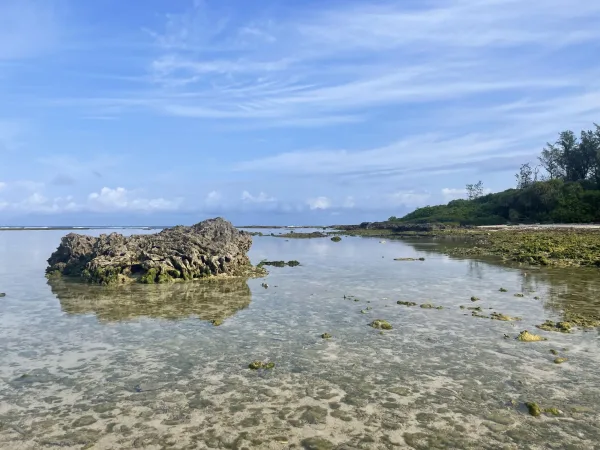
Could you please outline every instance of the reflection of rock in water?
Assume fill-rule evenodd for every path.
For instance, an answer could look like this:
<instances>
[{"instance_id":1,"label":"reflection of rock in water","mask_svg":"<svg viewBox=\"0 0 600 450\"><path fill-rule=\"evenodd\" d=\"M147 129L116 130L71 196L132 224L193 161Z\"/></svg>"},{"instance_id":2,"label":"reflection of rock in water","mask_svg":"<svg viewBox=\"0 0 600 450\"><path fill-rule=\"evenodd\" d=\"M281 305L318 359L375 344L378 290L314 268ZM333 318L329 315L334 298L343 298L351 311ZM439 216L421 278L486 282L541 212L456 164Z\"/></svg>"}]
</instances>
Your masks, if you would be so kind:
<instances>
[{"instance_id":1,"label":"reflection of rock in water","mask_svg":"<svg viewBox=\"0 0 600 450\"><path fill-rule=\"evenodd\" d=\"M251 292L246 279L235 279L229 279L158 285L140 285L136 284L113 287L91 285L60 279L49 280L52 291L58 298L63 311L70 314L95 314L100 321L114 321L129 320L142 316L154 318L177 319L195 316L203 320L224 319L233 315L239 310L247 307L251 301Z\"/></svg>"},{"instance_id":2,"label":"reflection of rock in water","mask_svg":"<svg viewBox=\"0 0 600 450\"><path fill-rule=\"evenodd\" d=\"M534 291L542 291L545 285L546 291L542 298L545 307L560 313L562 318L567 321L580 320L587 321L590 326L598 326L600 322L600 279L597 269L579 268L554 268L546 270L529 269L522 273L523 281L522 285Z\"/></svg>"},{"instance_id":3,"label":"reflection of rock in water","mask_svg":"<svg viewBox=\"0 0 600 450\"><path fill-rule=\"evenodd\" d=\"M483 265L489 265L521 269L519 286L510 286L511 290L519 290L525 293L529 293L529 297L539 297L544 307L559 315L561 320L583 325L600 326L600 278L598 269L582 267L557 267L547 268L507 262L497 257L481 258L477 261L469 260L468 272L469 276L480 276L472 271L477 266L479 271ZM419 241L403 241L421 252L437 254L444 253L449 246L464 244L445 241L435 241L427 239Z\"/></svg>"}]
</instances>

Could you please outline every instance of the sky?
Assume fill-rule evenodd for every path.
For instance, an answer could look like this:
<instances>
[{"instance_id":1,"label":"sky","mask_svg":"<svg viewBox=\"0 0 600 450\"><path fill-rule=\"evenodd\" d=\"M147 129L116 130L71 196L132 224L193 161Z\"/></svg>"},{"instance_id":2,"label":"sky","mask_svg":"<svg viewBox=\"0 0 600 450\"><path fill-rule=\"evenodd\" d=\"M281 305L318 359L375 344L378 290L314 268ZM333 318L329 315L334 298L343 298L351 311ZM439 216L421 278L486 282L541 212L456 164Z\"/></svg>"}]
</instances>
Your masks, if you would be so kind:
<instances>
[{"instance_id":1,"label":"sky","mask_svg":"<svg viewBox=\"0 0 600 450\"><path fill-rule=\"evenodd\" d=\"M141 2L114 0L1 0L0 5L0 225L162 225L189 224L220 215L238 225L261 224L285 225L358 223L402 215L421 206L443 203L465 195L465 185L482 180L488 192L513 187L520 163L534 162L542 147L565 129L590 129L600 118L600 2L587 0L253 0L148 0Z\"/></svg>"}]
</instances>

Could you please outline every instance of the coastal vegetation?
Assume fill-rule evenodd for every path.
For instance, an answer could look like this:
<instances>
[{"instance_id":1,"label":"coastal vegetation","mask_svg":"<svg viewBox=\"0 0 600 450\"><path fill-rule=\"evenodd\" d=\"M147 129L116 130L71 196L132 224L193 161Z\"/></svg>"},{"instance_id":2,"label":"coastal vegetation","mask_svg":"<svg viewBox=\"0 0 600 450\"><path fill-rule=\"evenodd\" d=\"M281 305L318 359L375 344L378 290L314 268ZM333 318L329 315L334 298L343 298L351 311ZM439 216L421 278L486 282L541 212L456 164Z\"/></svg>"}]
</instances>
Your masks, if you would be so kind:
<instances>
[{"instance_id":1,"label":"coastal vegetation","mask_svg":"<svg viewBox=\"0 0 600 450\"><path fill-rule=\"evenodd\" d=\"M516 187L501 192L484 195L483 183L468 184L465 190L467 198L454 200L445 205L427 206L416 210L400 218L390 217L389 222L408 223L441 223L461 225L495 225L513 223L583 223L600 222L600 125L595 125L595 129L581 132L579 138L571 131L562 131L555 143L548 143L539 156L537 165L526 163L522 165L516 175Z\"/></svg>"}]
</instances>

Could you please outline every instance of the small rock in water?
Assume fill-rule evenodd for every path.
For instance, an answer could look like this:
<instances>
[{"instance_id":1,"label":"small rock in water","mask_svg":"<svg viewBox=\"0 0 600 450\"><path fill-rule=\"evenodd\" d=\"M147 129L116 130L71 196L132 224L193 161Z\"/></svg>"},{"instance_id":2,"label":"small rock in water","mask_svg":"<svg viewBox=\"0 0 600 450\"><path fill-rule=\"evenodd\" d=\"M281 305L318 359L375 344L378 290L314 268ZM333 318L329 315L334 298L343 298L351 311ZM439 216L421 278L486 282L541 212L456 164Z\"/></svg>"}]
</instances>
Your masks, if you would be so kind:
<instances>
[{"instance_id":1,"label":"small rock in water","mask_svg":"<svg viewBox=\"0 0 600 450\"><path fill-rule=\"evenodd\" d=\"M545 341L548 339L540 336L530 333L526 330L524 330L518 335L517 340L527 342Z\"/></svg>"},{"instance_id":2,"label":"small rock in water","mask_svg":"<svg viewBox=\"0 0 600 450\"><path fill-rule=\"evenodd\" d=\"M526 408L527 407L529 414L535 417L540 416L542 411L538 404L534 402L529 402L525 403Z\"/></svg>"},{"instance_id":3,"label":"small rock in water","mask_svg":"<svg viewBox=\"0 0 600 450\"><path fill-rule=\"evenodd\" d=\"M565 362L569 359L563 357L559 357L555 359L554 358L554 363L556 364L560 364Z\"/></svg>"},{"instance_id":4,"label":"small rock in water","mask_svg":"<svg viewBox=\"0 0 600 450\"><path fill-rule=\"evenodd\" d=\"M322 339L331 339L333 336L331 334L327 333L323 333L321 336Z\"/></svg>"},{"instance_id":5,"label":"small rock in water","mask_svg":"<svg viewBox=\"0 0 600 450\"><path fill-rule=\"evenodd\" d=\"M377 319L372 322L371 322L370 326L377 329L389 330L392 329L392 325L388 322L385 320L379 319Z\"/></svg>"},{"instance_id":6,"label":"small rock in water","mask_svg":"<svg viewBox=\"0 0 600 450\"><path fill-rule=\"evenodd\" d=\"M270 286L266 283L262 283L261 286L266 289Z\"/></svg>"},{"instance_id":7,"label":"small rock in water","mask_svg":"<svg viewBox=\"0 0 600 450\"><path fill-rule=\"evenodd\" d=\"M6 293L1 293L0 291L0 298L3 297L7 296L6 295Z\"/></svg>"},{"instance_id":8,"label":"small rock in water","mask_svg":"<svg viewBox=\"0 0 600 450\"><path fill-rule=\"evenodd\" d=\"M253 370L266 369L272 369L275 367L275 363L271 362L265 362L259 361L258 360L250 363L248 367Z\"/></svg>"}]
</instances>

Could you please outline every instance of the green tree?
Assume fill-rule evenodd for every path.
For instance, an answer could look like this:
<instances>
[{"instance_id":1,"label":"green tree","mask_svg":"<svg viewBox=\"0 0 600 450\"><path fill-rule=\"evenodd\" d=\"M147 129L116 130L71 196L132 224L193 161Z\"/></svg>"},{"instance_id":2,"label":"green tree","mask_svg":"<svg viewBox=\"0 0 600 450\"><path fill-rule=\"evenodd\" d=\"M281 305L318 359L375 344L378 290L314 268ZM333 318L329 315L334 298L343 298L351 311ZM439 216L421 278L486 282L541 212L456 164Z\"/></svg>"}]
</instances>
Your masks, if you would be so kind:
<instances>
[{"instance_id":1,"label":"green tree","mask_svg":"<svg viewBox=\"0 0 600 450\"><path fill-rule=\"evenodd\" d=\"M481 180L474 184L467 184L466 186L467 196L468 200L474 200L483 196L484 190L483 186L483 182Z\"/></svg>"},{"instance_id":2,"label":"green tree","mask_svg":"<svg viewBox=\"0 0 600 450\"><path fill-rule=\"evenodd\" d=\"M562 164L562 155L560 150L553 144L547 143L547 146L542 150L541 154L538 159L542 167L547 172L549 180L556 179L564 177L564 172Z\"/></svg>"}]
</instances>

